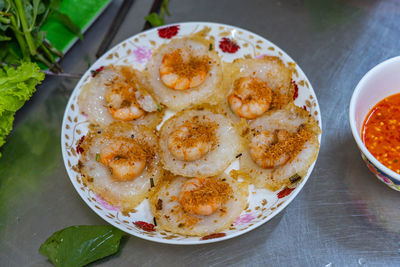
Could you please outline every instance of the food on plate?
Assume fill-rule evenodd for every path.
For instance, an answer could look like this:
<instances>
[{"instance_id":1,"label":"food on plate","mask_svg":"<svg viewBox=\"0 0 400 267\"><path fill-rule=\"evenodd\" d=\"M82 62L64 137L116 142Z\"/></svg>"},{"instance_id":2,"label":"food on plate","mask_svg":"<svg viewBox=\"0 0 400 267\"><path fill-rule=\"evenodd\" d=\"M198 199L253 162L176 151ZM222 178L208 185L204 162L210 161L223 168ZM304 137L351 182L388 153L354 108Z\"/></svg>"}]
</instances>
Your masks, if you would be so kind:
<instances>
[{"instance_id":1,"label":"food on plate","mask_svg":"<svg viewBox=\"0 0 400 267\"><path fill-rule=\"evenodd\" d=\"M156 102L147 90L146 80L142 73L128 66L119 66L109 65L100 69L89 82L84 85L78 100L79 106L81 111L88 116L89 121L94 124L101 126L105 126L115 121L135 121L136 124L157 125L161 118L157 111L158 107Z\"/></svg>"},{"instance_id":2,"label":"food on plate","mask_svg":"<svg viewBox=\"0 0 400 267\"><path fill-rule=\"evenodd\" d=\"M235 80L233 92L228 96L228 101L232 110L236 114L240 117L248 119L252 119L256 118L266 112L270 108L272 99L272 90L268 87L267 83L262 80L258 78L252 77L242 77Z\"/></svg>"},{"instance_id":3,"label":"food on plate","mask_svg":"<svg viewBox=\"0 0 400 267\"><path fill-rule=\"evenodd\" d=\"M364 121L361 134L363 142L364 142L367 148L376 159L384 165L400 175L400 98L400 94L395 94L385 98L376 104L369 112Z\"/></svg>"},{"instance_id":4,"label":"food on plate","mask_svg":"<svg viewBox=\"0 0 400 267\"><path fill-rule=\"evenodd\" d=\"M222 76L222 70L219 56L215 51L209 50L212 46L212 42L200 36L190 36L188 37L175 39L159 47L150 60L146 68L147 72L148 80L152 90L159 101L174 110L178 111L185 108L205 103L216 104L223 96L223 87L221 86Z\"/></svg>"},{"instance_id":5,"label":"food on plate","mask_svg":"<svg viewBox=\"0 0 400 267\"><path fill-rule=\"evenodd\" d=\"M176 177L170 177L160 184L150 198L151 207L156 219L158 229L170 231L175 233L193 236L201 236L219 232L230 227L247 205L248 190L247 183L238 181L225 174L219 176L208 178L198 177L194 178Z\"/></svg>"},{"instance_id":6,"label":"food on plate","mask_svg":"<svg viewBox=\"0 0 400 267\"><path fill-rule=\"evenodd\" d=\"M185 110L176 114L165 122L160 130L160 137L161 159L165 168L175 174L189 177L200 176L204 177L216 175L223 172L242 150L242 138L239 136L238 131L229 119L221 114L215 113L210 109L201 108Z\"/></svg>"},{"instance_id":7,"label":"food on plate","mask_svg":"<svg viewBox=\"0 0 400 267\"><path fill-rule=\"evenodd\" d=\"M217 38L208 34L215 30L208 27L186 36L176 26L178 37L159 35L162 39L141 41L139 37L122 44L118 61L112 58L119 54L115 52L103 60L110 62L134 63L130 66L119 66L109 65L96 70L83 87L78 99L79 109L89 121L89 133L78 142L77 152L82 154L75 168L82 176L83 189L103 199L113 207L100 204L103 208L115 210L115 217L131 231L144 233L148 237L171 239L187 236L201 236L203 240L224 236L231 231L240 231L267 218L265 211L282 204L286 195L290 194L299 181L305 176L318 155L320 130L318 123L308 111L293 104L298 92L292 79L294 74L300 86L307 85L303 77L296 72L294 63L287 62L276 56L258 55L262 51L245 49L245 35L239 34L231 40L221 35ZM238 47L235 51L221 49L221 43L227 40ZM142 72L132 67L139 60L146 66ZM305 103L317 115L311 95ZM270 196L277 197L279 202L269 204ZM274 55L281 54L276 50L268 50ZM302 91L299 103L305 99ZM250 184L252 195L248 200ZM145 47L148 42L154 49ZM124 51L124 45L130 48ZM118 215L121 210L123 218Z\"/></svg>"},{"instance_id":8,"label":"food on plate","mask_svg":"<svg viewBox=\"0 0 400 267\"><path fill-rule=\"evenodd\" d=\"M129 211L136 207L142 200L148 196L150 188L157 184L163 173L159 158L159 150L157 137L152 130L142 125L135 125L125 122L114 122L104 129L98 128L93 128L86 136L80 146L82 152L78 166L79 170L83 175L83 179L89 188L105 200L111 204L120 207L122 211Z\"/></svg>"},{"instance_id":9,"label":"food on plate","mask_svg":"<svg viewBox=\"0 0 400 267\"><path fill-rule=\"evenodd\" d=\"M294 89L291 82L293 69L291 66L286 66L279 57L266 56L259 58L241 58L236 60L231 64L226 64L225 81L225 87L229 88L228 102L232 111L239 117L247 119L255 119L271 109L278 109L282 107L293 100Z\"/></svg>"},{"instance_id":10,"label":"food on plate","mask_svg":"<svg viewBox=\"0 0 400 267\"><path fill-rule=\"evenodd\" d=\"M258 187L265 187L275 191L285 185L291 185L294 180L298 180L306 175L309 168L316 158L319 148L318 136L320 133L320 129L317 123L307 110L297 107L292 103L281 109L271 111L254 120L249 124L248 147L240 158L240 172L245 173L244 177L246 177Z\"/></svg>"}]
</instances>

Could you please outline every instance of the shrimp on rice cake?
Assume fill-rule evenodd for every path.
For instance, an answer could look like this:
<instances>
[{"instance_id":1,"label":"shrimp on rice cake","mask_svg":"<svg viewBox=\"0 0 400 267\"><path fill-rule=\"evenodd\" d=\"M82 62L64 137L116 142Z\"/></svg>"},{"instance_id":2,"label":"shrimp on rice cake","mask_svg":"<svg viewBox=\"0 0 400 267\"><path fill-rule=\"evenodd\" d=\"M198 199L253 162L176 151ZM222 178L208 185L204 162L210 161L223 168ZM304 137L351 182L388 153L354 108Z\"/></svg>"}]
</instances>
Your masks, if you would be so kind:
<instances>
[{"instance_id":1,"label":"shrimp on rice cake","mask_svg":"<svg viewBox=\"0 0 400 267\"><path fill-rule=\"evenodd\" d=\"M122 211L126 212L132 210L143 200L147 197L152 186L157 185L163 174L163 170L160 163L158 141L157 137L152 130L142 125L136 126L126 122L114 122L104 129L94 128L87 134L80 146L83 150L77 167L82 174L84 180L88 187L105 200L112 205L120 207Z\"/></svg>"}]
</instances>

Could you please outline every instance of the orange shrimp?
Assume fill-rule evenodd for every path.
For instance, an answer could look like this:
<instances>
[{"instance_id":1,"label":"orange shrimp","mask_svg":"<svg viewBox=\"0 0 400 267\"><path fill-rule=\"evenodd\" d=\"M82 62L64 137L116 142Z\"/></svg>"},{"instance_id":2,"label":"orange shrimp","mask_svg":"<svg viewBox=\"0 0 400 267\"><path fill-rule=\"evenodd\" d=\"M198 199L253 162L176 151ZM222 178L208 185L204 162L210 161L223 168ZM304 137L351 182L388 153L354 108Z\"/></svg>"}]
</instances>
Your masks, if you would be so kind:
<instances>
[{"instance_id":1,"label":"orange shrimp","mask_svg":"<svg viewBox=\"0 0 400 267\"><path fill-rule=\"evenodd\" d=\"M208 178L194 178L185 182L182 186L179 195L179 201L183 208L185 212L197 215L210 215L220 209L222 205L232 191L231 187L227 183L223 182L219 182L215 180Z\"/></svg>"},{"instance_id":2,"label":"orange shrimp","mask_svg":"<svg viewBox=\"0 0 400 267\"><path fill-rule=\"evenodd\" d=\"M100 162L111 169L114 179L118 181L128 181L132 180L141 174L145 168L146 164L146 154L144 150L132 139L122 137L117 139L110 144L104 147L101 151L99 157L99 162Z\"/></svg>"},{"instance_id":3,"label":"orange shrimp","mask_svg":"<svg viewBox=\"0 0 400 267\"><path fill-rule=\"evenodd\" d=\"M122 66L120 71L121 73L116 76L105 85L108 87L105 97L108 103L107 108L114 119L119 120L125 121L129 121L137 119L143 116L145 112L140 106L136 98L137 87L139 86L138 78L135 73L126 66Z\"/></svg>"},{"instance_id":4,"label":"orange shrimp","mask_svg":"<svg viewBox=\"0 0 400 267\"><path fill-rule=\"evenodd\" d=\"M214 135L214 131L212 125L204 125L192 122L187 122L179 127L169 136L168 141L168 148L172 155L178 159L186 161L191 161L198 160L211 150L213 143Z\"/></svg>"},{"instance_id":5,"label":"orange shrimp","mask_svg":"<svg viewBox=\"0 0 400 267\"><path fill-rule=\"evenodd\" d=\"M253 119L258 117L267 111L270 107L272 99L272 91L264 81L258 78L252 77L243 77L236 80L234 84L234 91L229 95L228 100L232 110L240 117L248 119Z\"/></svg>"},{"instance_id":6,"label":"orange shrimp","mask_svg":"<svg viewBox=\"0 0 400 267\"><path fill-rule=\"evenodd\" d=\"M260 132L253 137L249 146L250 150L250 154L255 163L261 167L267 169L273 168L284 165L289 161L290 157L289 153L280 148L280 143L285 141L291 134L286 130L282 130L277 130L273 133L266 130Z\"/></svg>"},{"instance_id":7,"label":"orange shrimp","mask_svg":"<svg viewBox=\"0 0 400 267\"><path fill-rule=\"evenodd\" d=\"M196 57L191 54L190 51L182 51L182 49L177 49L171 53L167 54L163 57L161 65L159 69L160 77L163 83L170 88L177 90L184 90L196 87L203 83L207 76L209 69L209 58L206 56L200 57Z\"/></svg>"}]
</instances>

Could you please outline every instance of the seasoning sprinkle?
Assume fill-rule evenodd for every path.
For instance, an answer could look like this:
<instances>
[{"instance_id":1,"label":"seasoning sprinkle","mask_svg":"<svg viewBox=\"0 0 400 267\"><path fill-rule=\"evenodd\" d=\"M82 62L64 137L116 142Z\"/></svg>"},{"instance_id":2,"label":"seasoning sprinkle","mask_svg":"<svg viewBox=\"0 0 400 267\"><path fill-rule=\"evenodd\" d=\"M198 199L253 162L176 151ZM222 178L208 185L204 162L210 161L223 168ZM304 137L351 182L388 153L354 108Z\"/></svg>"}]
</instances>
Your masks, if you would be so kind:
<instances>
[{"instance_id":1,"label":"seasoning sprinkle","mask_svg":"<svg viewBox=\"0 0 400 267\"><path fill-rule=\"evenodd\" d=\"M95 160L98 161L99 161L99 153L96 153L96 157Z\"/></svg>"},{"instance_id":2,"label":"seasoning sprinkle","mask_svg":"<svg viewBox=\"0 0 400 267\"><path fill-rule=\"evenodd\" d=\"M154 181L153 178L150 178L150 183L151 187L155 187Z\"/></svg>"},{"instance_id":3,"label":"seasoning sprinkle","mask_svg":"<svg viewBox=\"0 0 400 267\"><path fill-rule=\"evenodd\" d=\"M242 156L242 153L241 153L237 155L236 154L236 158L238 158Z\"/></svg>"}]
</instances>

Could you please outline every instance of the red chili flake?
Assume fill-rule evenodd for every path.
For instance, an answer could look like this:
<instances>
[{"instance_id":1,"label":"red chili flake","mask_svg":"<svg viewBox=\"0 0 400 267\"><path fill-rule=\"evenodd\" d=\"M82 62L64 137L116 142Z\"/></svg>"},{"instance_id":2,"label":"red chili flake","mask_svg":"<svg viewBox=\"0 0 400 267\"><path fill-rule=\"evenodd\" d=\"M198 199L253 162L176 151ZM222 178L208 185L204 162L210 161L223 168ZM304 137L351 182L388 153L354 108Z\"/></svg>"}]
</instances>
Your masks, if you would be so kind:
<instances>
[{"instance_id":1,"label":"red chili flake","mask_svg":"<svg viewBox=\"0 0 400 267\"><path fill-rule=\"evenodd\" d=\"M99 68L95 70L91 70L92 77L95 77L98 73L99 75L99 71L100 73L104 68L104 66L103 66L99 67Z\"/></svg>"},{"instance_id":2,"label":"red chili flake","mask_svg":"<svg viewBox=\"0 0 400 267\"><path fill-rule=\"evenodd\" d=\"M154 225L143 221L137 221L133 223L135 226L143 230L148 232L152 232L155 231L154 227L155 227Z\"/></svg>"},{"instance_id":3,"label":"red chili flake","mask_svg":"<svg viewBox=\"0 0 400 267\"><path fill-rule=\"evenodd\" d=\"M179 28L181 26L177 25L173 25L175 26L171 26L163 28L158 29L158 33L159 37L167 39L169 39L178 34Z\"/></svg>"},{"instance_id":4,"label":"red chili flake","mask_svg":"<svg viewBox=\"0 0 400 267\"><path fill-rule=\"evenodd\" d=\"M79 154L85 151L84 150L81 146L80 148L80 146L84 140L85 136L82 136L78 142L77 146L76 147L76 152Z\"/></svg>"},{"instance_id":5,"label":"red chili flake","mask_svg":"<svg viewBox=\"0 0 400 267\"><path fill-rule=\"evenodd\" d=\"M306 105L303 105L303 109L306 110L307 110L307 109Z\"/></svg>"},{"instance_id":6,"label":"red chili flake","mask_svg":"<svg viewBox=\"0 0 400 267\"><path fill-rule=\"evenodd\" d=\"M293 96L293 100L296 100L298 97L298 93L299 89L298 86L295 81L292 80L292 85L293 83L294 89L295 91Z\"/></svg>"},{"instance_id":7,"label":"red chili flake","mask_svg":"<svg viewBox=\"0 0 400 267\"><path fill-rule=\"evenodd\" d=\"M286 188L279 192L277 195L279 199L284 197L290 194L295 188L290 188L286 187Z\"/></svg>"},{"instance_id":8,"label":"red chili flake","mask_svg":"<svg viewBox=\"0 0 400 267\"><path fill-rule=\"evenodd\" d=\"M225 37L220 40L219 47L223 52L230 53L234 53L238 51L240 47L237 43L232 40L228 38Z\"/></svg>"},{"instance_id":9,"label":"red chili flake","mask_svg":"<svg viewBox=\"0 0 400 267\"><path fill-rule=\"evenodd\" d=\"M204 236L199 240L207 240L211 239L218 238L226 236L226 233L213 233L215 234L206 235L208 236Z\"/></svg>"}]
</instances>

